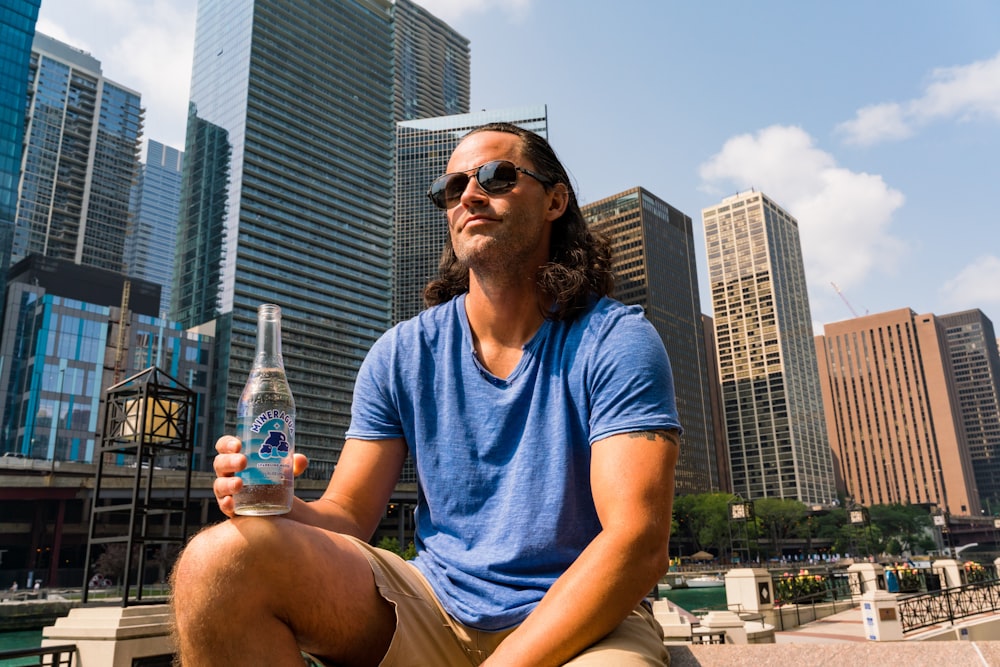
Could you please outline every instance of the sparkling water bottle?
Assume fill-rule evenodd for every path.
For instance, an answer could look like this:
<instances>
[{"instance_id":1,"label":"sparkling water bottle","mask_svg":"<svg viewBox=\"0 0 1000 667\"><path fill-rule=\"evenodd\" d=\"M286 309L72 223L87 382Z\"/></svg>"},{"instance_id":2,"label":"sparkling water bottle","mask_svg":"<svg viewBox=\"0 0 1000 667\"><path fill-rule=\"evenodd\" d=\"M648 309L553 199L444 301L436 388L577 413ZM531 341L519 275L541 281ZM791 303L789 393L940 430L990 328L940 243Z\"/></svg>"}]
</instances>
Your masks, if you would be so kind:
<instances>
[{"instance_id":1,"label":"sparkling water bottle","mask_svg":"<svg viewBox=\"0 0 1000 667\"><path fill-rule=\"evenodd\" d=\"M242 442L242 451L248 458L247 468L236 475L243 480L243 489L234 496L236 514L260 516L282 514L290 511L294 494L293 456L294 448L295 407L284 369L281 348L281 309L275 304L261 304L258 310L258 328L255 357L248 381L237 406L237 433Z\"/></svg>"}]
</instances>

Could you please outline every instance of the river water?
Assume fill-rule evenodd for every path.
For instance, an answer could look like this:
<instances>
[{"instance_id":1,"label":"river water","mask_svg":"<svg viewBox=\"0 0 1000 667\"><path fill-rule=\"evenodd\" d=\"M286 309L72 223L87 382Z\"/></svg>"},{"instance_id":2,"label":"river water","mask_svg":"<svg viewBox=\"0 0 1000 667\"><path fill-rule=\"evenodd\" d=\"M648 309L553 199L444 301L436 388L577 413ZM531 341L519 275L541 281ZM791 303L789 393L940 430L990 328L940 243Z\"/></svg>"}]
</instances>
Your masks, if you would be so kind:
<instances>
[{"instance_id":1,"label":"river water","mask_svg":"<svg viewBox=\"0 0 1000 667\"><path fill-rule=\"evenodd\" d=\"M674 588L661 594L676 605L687 611L694 613L706 609L727 609L727 603L726 590L724 586L713 588Z\"/></svg>"},{"instance_id":2,"label":"river water","mask_svg":"<svg viewBox=\"0 0 1000 667\"><path fill-rule=\"evenodd\" d=\"M32 648L40 647L42 638L42 629L37 630L8 632L0 632L0 652L8 650ZM38 665L38 658L10 659L5 660L0 657L0 667L15 667L23 665Z\"/></svg>"}]
</instances>

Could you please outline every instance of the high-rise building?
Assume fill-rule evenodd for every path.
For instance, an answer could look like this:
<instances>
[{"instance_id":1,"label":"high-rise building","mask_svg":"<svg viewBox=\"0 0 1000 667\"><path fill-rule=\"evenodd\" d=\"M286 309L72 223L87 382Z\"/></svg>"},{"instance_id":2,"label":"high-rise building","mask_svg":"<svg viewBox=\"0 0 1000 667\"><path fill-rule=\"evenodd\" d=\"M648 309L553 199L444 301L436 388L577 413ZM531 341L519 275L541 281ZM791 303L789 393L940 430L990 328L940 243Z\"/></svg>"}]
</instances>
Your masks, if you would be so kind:
<instances>
[{"instance_id":1,"label":"high-rise building","mask_svg":"<svg viewBox=\"0 0 1000 667\"><path fill-rule=\"evenodd\" d=\"M139 93L104 78L99 61L87 53L37 32L34 37L29 68L23 166L16 216L11 261L19 261L32 253L114 271L121 271L125 237L129 219L130 192L138 170L143 117Z\"/></svg>"},{"instance_id":2,"label":"high-rise building","mask_svg":"<svg viewBox=\"0 0 1000 667\"><path fill-rule=\"evenodd\" d=\"M253 358L257 305L274 301L283 309L283 358L297 407L296 446L311 458L308 476L329 477L348 426L354 378L366 351L390 323L393 153L396 92L394 73L408 69L395 63L393 4L387 0L338 0L320 3L304 0L224 0L199 3L172 300L174 317L189 327L216 319L218 349L213 433L233 432L236 406ZM415 62L422 62L421 41L411 39ZM403 15L424 17L421 9L407 5ZM426 30L447 29L443 24L426 22ZM429 59L428 76L439 76ZM412 110L419 115L424 103L418 100Z\"/></svg>"},{"instance_id":3,"label":"high-rise building","mask_svg":"<svg viewBox=\"0 0 1000 667\"><path fill-rule=\"evenodd\" d=\"M132 213L124 250L124 272L129 276L144 279L162 286L160 314L169 313L173 283L174 256L167 250L175 246L180 200L183 152L150 139L148 143L146 162L141 165L140 173L132 192Z\"/></svg>"},{"instance_id":4,"label":"high-rise building","mask_svg":"<svg viewBox=\"0 0 1000 667\"><path fill-rule=\"evenodd\" d=\"M973 467L981 506L991 516L1000 511L1000 357L992 322L979 308L937 317L945 331L961 422Z\"/></svg>"},{"instance_id":5,"label":"high-rise building","mask_svg":"<svg viewBox=\"0 0 1000 667\"><path fill-rule=\"evenodd\" d=\"M489 122L509 122L547 138L547 111L544 105L493 110L399 122L396 127L395 237L393 259L393 323L413 317L424 308L423 289L430 279L436 275L438 264L448 233L446 216L430 202L426 195L432 181L444 172L452 152L464 135L472 129Z\"/></svg>"},{"instance_id":6,"label":"high-rise building","mask_svg":"<svg viewBox=\"0 0 1000 667\"><path fill-rule=\"evenodd\" d=\"M582 210L591 227L605 235L612 243L616 298L627 304L640 305L662 339L670 358L679 413L684 429L680 456L676 472L676 489L678 493L705 493L719 491L719 483L709 395L707 361L697 276L692 222L690 217L640 186L584 206Z\"/></svg>"},{"instance_id":7,"label":"high-rise building","mask_svg":"<svg viewBox=\"0 0 1000 667\"><path fill-rule=\"evenodd\" d=\"M205 429L213 344L211 337L183 329L158 317L159 287L147 281L124 277L121 273L75 264L69 261L33 255L11 267L0 357L6 360L0 372L0 450L39 459L93 463L103 424L102 419L107 387L154 365L196 393L196 455L200 463L208 456L208 446L215 443ZM128 282L130 295L125 311L121 310L123 288Z\"/></svg>"},{"instance_id":8,"label":"high-rise building","mask_svg":"<svg viewBox=\"0 0 1000 667\"><path fill-rule=\"evenodd\" d=\"M732 493L733 488L730 467L728 449L725 438L725 424L720 393L721 389L718 374L717 352L715 348L714 321L712 317L703 314L701 319L707 360L707 377L709 400L714 440L715 457L720 491Z\"/></svg>"},{"instance_id":9,"label":"high-rise building","mask_svg":"<svg viewBox=\"0 0 1000 667\"><path fill-rule=\"evenodd\" d=\"M831 505L837 498L832 454L827 437L797 221L764 193L752 191L734 195L703 211L721 394L734 492L749 500L765 497L797 499L808 504Z\"/></svg>"},{"instance_id":10,"label":"high-rise building","mask_svg":"<svg viewBox=\"0 0 1000 667\"><path fill-rule=\"evenodd\" d=\"M825 325L824 334L815 338L828 429L843 490L852 501L862 504L932 504L951 514L980 514L971 457L963 433L944 326L932 314L919 315L906 308Z\"/></svg>"},{"instance_id":11,"label":"high-rise building","mask_svg":"<svg viewBox=\"0 0 1000 667\"><path fill-rule=\"evenodd\" d=\"M0 296L4 293L7 271L9 267L21 166L28 84L28 71L31 58L31 48L41 0L0 0L0 90L4 91L0 97ZM0 299L0 315L2 315L2 299Z\"/></svg>"},{"instance_id":12,"label":"high-rise building","mask_svg":"<svg viewBox=\"0 0 1000 667\"><path fill-rule=\"evenodd\" d=\"M470 62L469 41L456 32L443 21L410 0L393 0L393 47L395 74L394 89L394 116L396 121L460 114L469 111L470 83Z\"/></svg>"}]
</instances>

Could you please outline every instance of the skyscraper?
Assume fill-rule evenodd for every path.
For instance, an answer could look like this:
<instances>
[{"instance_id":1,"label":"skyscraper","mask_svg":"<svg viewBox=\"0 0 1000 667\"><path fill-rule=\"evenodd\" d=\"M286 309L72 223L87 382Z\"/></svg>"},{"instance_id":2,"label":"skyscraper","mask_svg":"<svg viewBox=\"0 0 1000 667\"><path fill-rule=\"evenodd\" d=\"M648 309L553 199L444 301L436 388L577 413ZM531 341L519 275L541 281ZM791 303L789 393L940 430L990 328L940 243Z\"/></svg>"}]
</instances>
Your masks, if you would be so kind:
<instances>
[{"instance_id":1,"label":"skyscraper","mask_svg":"<svg viewBox=\"0 0 1000 667\"><path fill-rule=\"evenodd\" d=\"M100 62L88 54L37 32L34 39L28 76L28 99L23 170L21 177L12 251L12 262L34 253L113 271L121 271L124 242L128 222L130 191L138 169L143 117L139 94L103 77Z\"/></svg>"},{"instance_id":2,"label":"skyscraper","mask_svg":"<svg viewBox=\"0 0 1000 667\"><path fill-rule=\"evenodd\" d=\"M980 513L974 474L961 423L944 326L932 314L919 315L906 308L825 325L823 335L815 337L828 430L845 493L860 504L933 504L950 513L966 515Z\"/></svg>"},{"instance_id":3,"label":"skyscraper","mask_svg":"<svg viewBox=\"0 0 1000 667\"><path fill-rule=\"evenodd\" d=\"M412 317L423 309L423 288L436 273L441 252L448 234L446 219L443 213L432 205L426 196L430 183L444 172L452 151L467 132L484 123L506 121L547 137L547 111L544 105L494 110L400 122L396 128L395 236L393 262L393 323Z\"/></svg>"},{"instance_id":4,"label":"skyscraper","mask_svg":"<svg viewBox=\"0 0 1000 667\"><path fill-rule=\"evenodd\" d=\"M4 293L7 271L10 265L10 257L16 211L27 98L28 69L31 58L31 47L41 0L0 0L0 89L5 92L0 97L0 294Z\"/></svg>"},{"instance_id":5,"label":"skyscraper","mask_svg":"<svg viewBox=\"0 0 1000 667\"><path fill-rule=\"evenodd\" d=\"M188 327L215 319L219 344L214 433L233 432L236 402L247 377L254 352L257 305L268 300L283 309L283 357L297 407L296 446L311 459L308 475L323 479L331 474L348 423L354 377L367 349L390 324L393 155L395 109L393 4L385 0L339 0L321 3L304 0L224 0L199 3L175 268L173 315ZM422 17L420 8L406 7Z\"/></svg>"},{"instance_id":6,"label":"skyscraper","mask_svg":"<svg viewBox=\"0 0 1000 667\"><path fill-rule=\"evenodd\" d=\"M174 256L164 251L175 246L181 188L181 170L183 162L183 152L150 139L148 143L146 163L141 165L140 173L132 192L132 213L124 250L124 271L128 276L142 278L162 287L160 313L169 312L173 282Z\"/></svg>"},{"instance_id":7,"label":"skyscraper","mask_svg":"<svg viewBox=\"0 0 1000 667\"><path fill-rule=\"evenodd\" d=\"M720 490L709 396L707 361L697 278L692 221L690 217L640 186L581 207L591 227L606 235L612 242L616 297L624 303L640 305L660 335L670 357L679 412L684 429L680 456L676 473L676 488L679 493L706 493Z\"/></svg>"},{"instance_id":8,"label":"skyscraper","mask_svg":"<svg viewBox=\"0 0 1000 667\"><path fill-rule=\"evenodd\" d=\"M752 191L734 195L703 211L721 391L734 492L749 500L765 497L793 498L809 504L831 504L837 499L832 455L826 432L797 221L763 193Z\"/></svg>"},{"instance_id":9,"label":"skyscraper","mask_svg":"<svg viewBox=\"0 0 1000 667\"><path fill-rule=\"evenodd\" d=\"M456 32L443 21L410 0L394 0L393 13L393 47L395 74L394 89L394 116L396 121L460 114L469 111L470 81L470 64L469 41Z\"/></svg>"},{"instance_id":10,"label":"skyscraper","mask_svg":"<svg viewBox=\"0 0 1000 667\"><path fill-rule=\"evenodd\" d=\"M1000 358L992 322L979 308L937 317L944 329L958 403L958 409L974 471L981 505L990 514L1000 513Z\"/></svg>"}]
</instances>

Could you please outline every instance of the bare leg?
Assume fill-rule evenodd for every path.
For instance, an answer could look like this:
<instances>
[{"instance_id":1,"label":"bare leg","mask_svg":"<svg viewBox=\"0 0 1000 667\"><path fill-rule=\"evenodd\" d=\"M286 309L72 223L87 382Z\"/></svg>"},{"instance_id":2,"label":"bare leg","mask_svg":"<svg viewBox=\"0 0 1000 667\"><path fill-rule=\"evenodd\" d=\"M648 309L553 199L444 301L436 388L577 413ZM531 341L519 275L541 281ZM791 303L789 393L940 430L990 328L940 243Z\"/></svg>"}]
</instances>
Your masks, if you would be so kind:
<instances>
[{"instance_id":1,"label":"bare leg","mask_svg":"<svg viewBox=\"0 0 1000 667\"><path fill-rule=\"evenodd\" d=\"M299 648L339 665L354 666L377 665L389 646L395 626L394 608L377 593L369 562L357 548L342 536L282 518L238 517L199 533L187 546L174 571L173 603L179 656L184 667L207 665L302 665Z\"/></svg>"}]
</instances>

